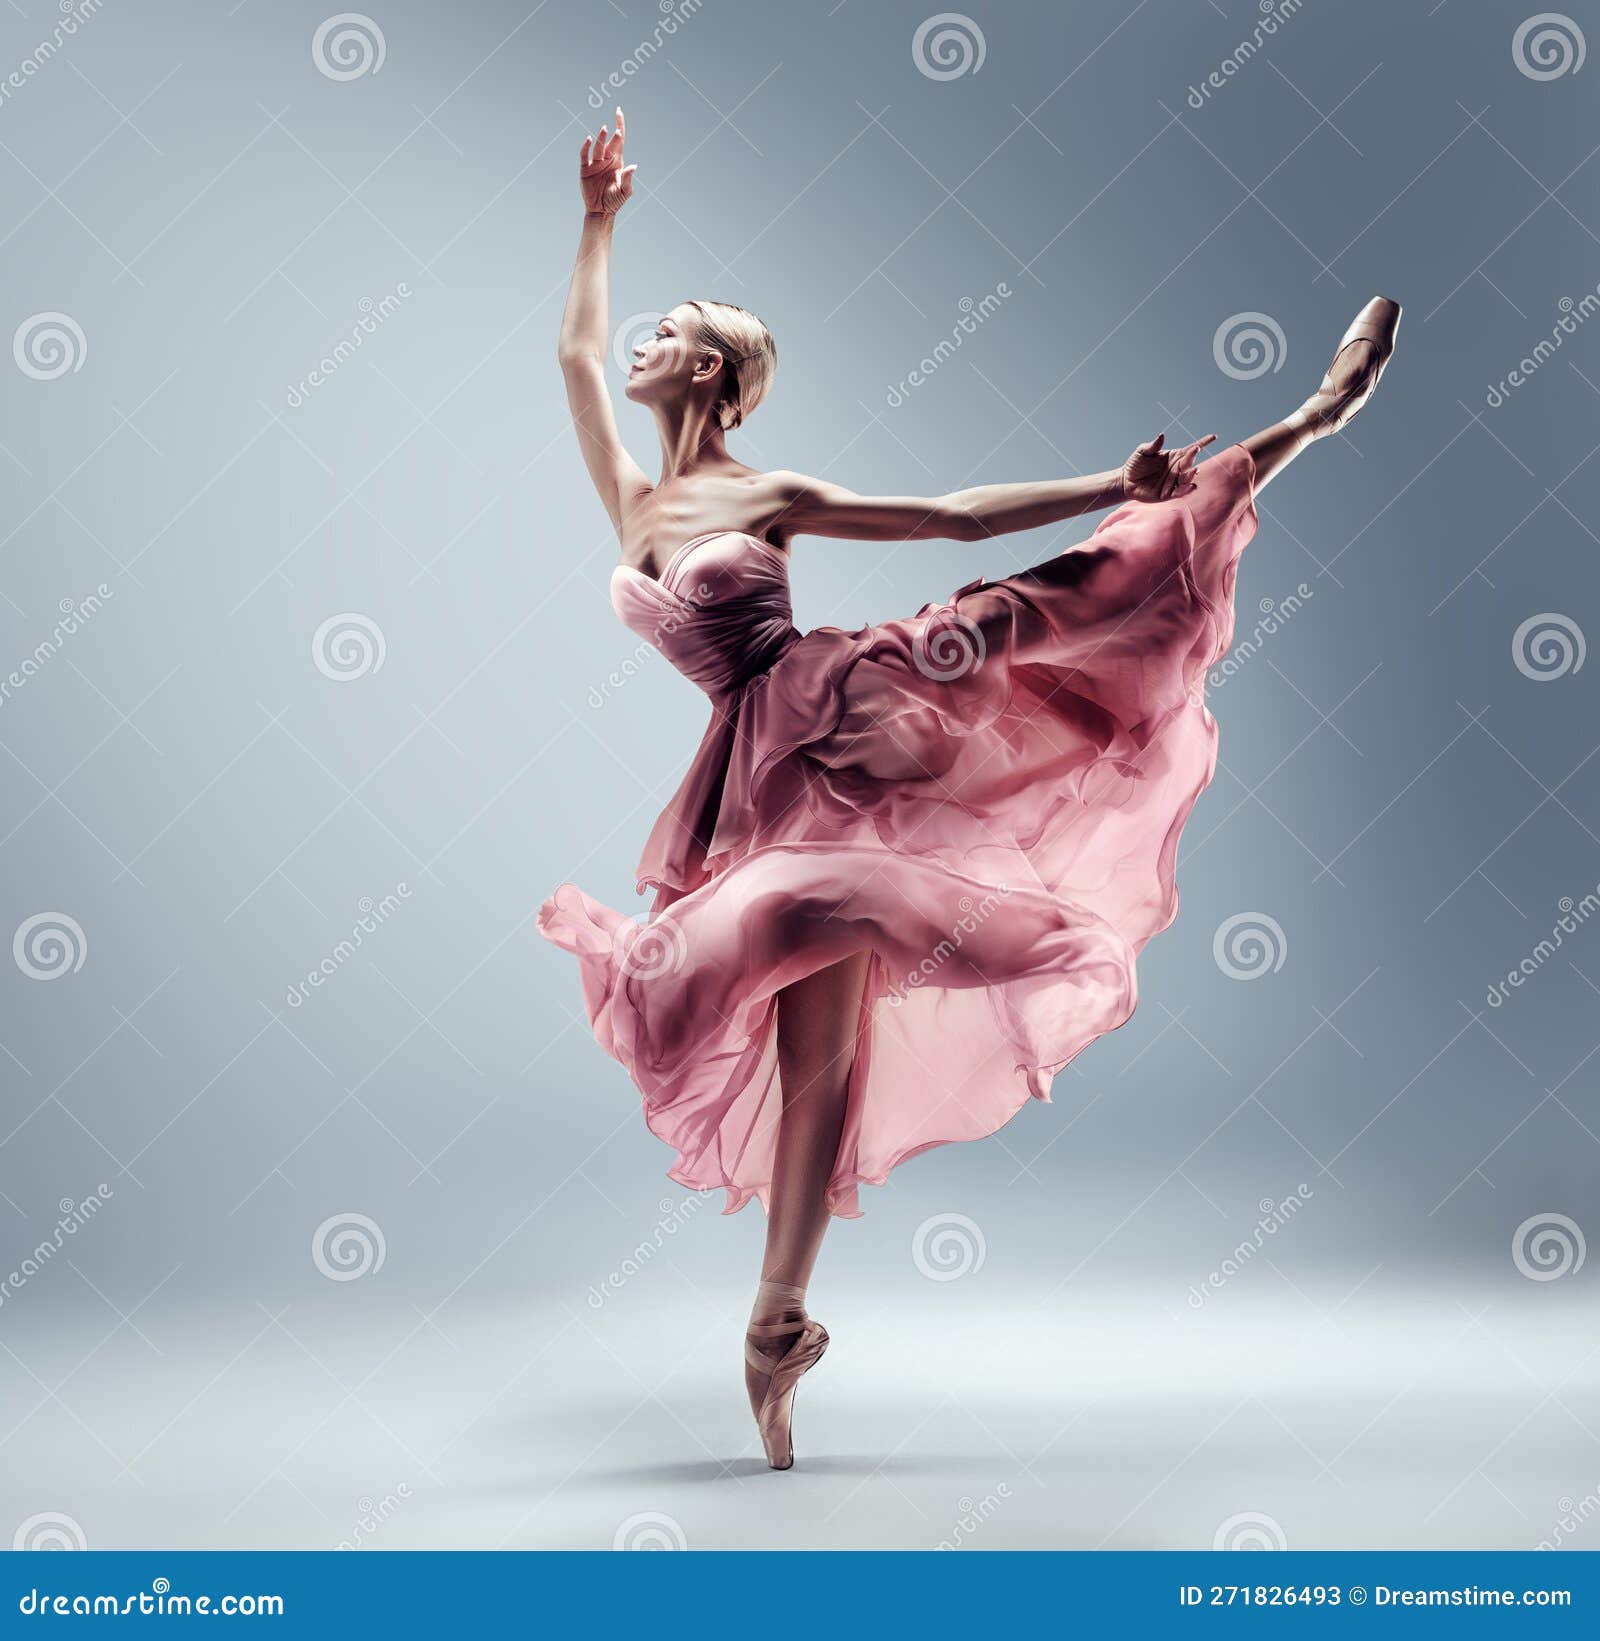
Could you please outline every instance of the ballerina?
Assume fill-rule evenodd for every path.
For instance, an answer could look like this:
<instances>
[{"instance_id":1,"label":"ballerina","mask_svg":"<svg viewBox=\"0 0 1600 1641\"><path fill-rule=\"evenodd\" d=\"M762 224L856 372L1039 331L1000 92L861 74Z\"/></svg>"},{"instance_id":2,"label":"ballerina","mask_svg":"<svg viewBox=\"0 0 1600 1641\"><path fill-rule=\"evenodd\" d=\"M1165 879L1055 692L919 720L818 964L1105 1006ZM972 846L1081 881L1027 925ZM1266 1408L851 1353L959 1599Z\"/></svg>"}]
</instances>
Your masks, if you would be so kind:
<instances>
[{"instance_id":1,"label":"ballerina","mask_svg":"<svg viewBox=\"0 0 1600 1641\"><path fill-rule=\"evenodd\" d=\"M937 497L861 495L818 477L746 466L725 445L773 384L777 351L768 329L746 309L708 301L680 302L636 349L625 397L651 411L660 439L660 477L653 484L622 446L604 378L610 243L634 181L621 109L579 151L584 220L558 348L581 454L622 546L610 589L615 612L709 695L712 718L683 782L649 834L637 877L655 898L643 925L565 883L540 908L540 932L576 955L595 1037L634 1077L649 1127L679 1153L669 1177L695 1189L725 1188L729 1214L756 1197L768 1212L763 1262L745 1342L746 1389L770 1466L791 1468L794 1389L829 1341L806 1310L806 1293L830 1219L859 1216L857 1189L931 1146L992 1134L1089 1043L1128 1020L1137 1002L1136 954L1177 916L1176 849L1183 824L1214 771L1218 729L1204 702L1205 674L1233 640L1236 561L1257 528L1255 495L1302 450L1346 425L1371 395L1394 348L1400 305L1376 296L1345 331L1319 389L1287 417L1196 464L1215 434L1170 450L1157 433L1116 468L1071 479L984 485ZM914 615L852 631L792 626L786 562L796 536L977 541L1113 507L1086 541L1018 574L974 582Z\"/></svg>"}]
</instances>

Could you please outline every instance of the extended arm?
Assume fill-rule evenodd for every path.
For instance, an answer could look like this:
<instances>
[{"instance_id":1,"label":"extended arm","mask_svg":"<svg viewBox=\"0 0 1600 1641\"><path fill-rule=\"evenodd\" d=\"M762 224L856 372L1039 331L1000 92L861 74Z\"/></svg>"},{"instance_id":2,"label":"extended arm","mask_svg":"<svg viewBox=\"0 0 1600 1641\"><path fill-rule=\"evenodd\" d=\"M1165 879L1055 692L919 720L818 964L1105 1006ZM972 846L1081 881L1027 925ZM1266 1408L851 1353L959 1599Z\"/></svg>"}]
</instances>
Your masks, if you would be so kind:
<instances>
[{"instance_id":1,"label":"extended arm","mask_svg":"<svg viewBox=\"0 0 1600 1641\"><path fill-rule=\"evenodd\" d=\"M795 473L775 473L783 508L772 532L784 537L808 533L871 540L955 539L968 541L1047 525L1130 500L1159 500L1191 491L1194 456L1214 435L1175 451L1162 451L1162 435L1137 449L1124 467L1074 478L977 486L933 498L862 496L834 484Z\"/></svg>"},{"instance_id":2,"label":"extended arm","mask_svg":"<svg viewBox=\"0 0 1600 1641\"><path fill-rule=\"evenodd\" d=\"M647 478L622 445L603 372L607 341L609 257L616 214L631 192L633 167L620 167L624 132L620 109L616 133L608 140L604 126L595 139L586 139L580 153L580 183L586 205L579 247L562 322L558 351L574 425L585 464L614 526L619 527L630 499L650 487Z\"/></svg>"}]
</instances>

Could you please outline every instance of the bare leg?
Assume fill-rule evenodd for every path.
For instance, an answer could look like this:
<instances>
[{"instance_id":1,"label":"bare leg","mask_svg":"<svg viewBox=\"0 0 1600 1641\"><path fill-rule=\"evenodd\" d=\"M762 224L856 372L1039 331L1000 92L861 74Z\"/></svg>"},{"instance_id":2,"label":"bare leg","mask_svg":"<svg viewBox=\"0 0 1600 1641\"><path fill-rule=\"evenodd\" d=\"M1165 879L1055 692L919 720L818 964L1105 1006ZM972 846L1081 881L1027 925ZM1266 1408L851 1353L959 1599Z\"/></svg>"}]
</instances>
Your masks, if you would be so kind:
<instances>
[{"instance_id":1,"label":"bare leg","mask_svg":"<svg viewBox=\"0 0 1600 1641\"><path fill-rule=\"evenodd\" d=\"M835 1164L845 1117L847 1091L869 954L863 950L786 988L779 994L777 1018L778 1055L783 1107L777 1139L762 1278L802 1290L808 1285L830 1217L824 1194ZM759 1295L751 1320L770 1324L792 1320L797 1335L806 1320L803 1304L771 1305ZM746 1377L753 1410L759 1406L770 1376L747 1363ZM779 1334L762 1337L762 1349L781 1354L788 1341Z\"/></svg>"},{"instance_id":2,"label":"bare leg","mask_svg":"<svg viewBox=\"0 0 1600 1641\"><path fill-rule=\"evenodd\" d=\"M1257 493L1304 448L1303 435L1280 421L1240 441L1250 453L1255 463L1255 488Z\"/></svg>"}]
</instances>

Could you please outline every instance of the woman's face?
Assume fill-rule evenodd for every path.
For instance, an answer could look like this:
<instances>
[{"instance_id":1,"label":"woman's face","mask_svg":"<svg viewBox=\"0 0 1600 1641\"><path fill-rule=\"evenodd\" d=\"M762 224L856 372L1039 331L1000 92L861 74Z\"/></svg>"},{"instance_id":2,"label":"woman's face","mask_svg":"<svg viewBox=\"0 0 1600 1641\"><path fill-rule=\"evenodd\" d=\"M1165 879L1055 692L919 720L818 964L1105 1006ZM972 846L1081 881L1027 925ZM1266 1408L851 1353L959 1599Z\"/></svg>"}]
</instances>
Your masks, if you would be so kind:
<instances>
[{"instance_id":1,"label":"woman's face","mask_svg":"<svg viewBox=\"0 0 1600 1641\"><path fill-rule=\"evenodd\" d=\"M662 316L654 333L635 345L633 363L625 387L625 395L631 401L643 404L669 403L686 399L697 374L695 365L704 363L705 351L696 340L695 310L687 304L681 304ZM718 366L709 371L701 370L700 376L716 376Z\"/></svg>"}]
</instances>

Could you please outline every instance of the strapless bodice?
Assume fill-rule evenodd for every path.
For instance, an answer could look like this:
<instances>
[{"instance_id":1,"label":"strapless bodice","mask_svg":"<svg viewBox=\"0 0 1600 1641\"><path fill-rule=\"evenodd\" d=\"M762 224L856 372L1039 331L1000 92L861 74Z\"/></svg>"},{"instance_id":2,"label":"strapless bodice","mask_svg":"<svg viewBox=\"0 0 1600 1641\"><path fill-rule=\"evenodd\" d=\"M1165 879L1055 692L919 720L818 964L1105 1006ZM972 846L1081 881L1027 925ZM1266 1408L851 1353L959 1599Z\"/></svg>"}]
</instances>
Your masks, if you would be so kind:
<instances>
[{"instance_id":1,"label":"strapless bodice","mask_svg":"<svg viewBox=\"0 0 1600 1641\"><path fill-rule=\"evenodd\" d=\"M719 531L696 537L676 551L658 581L631 566L619 565L613 572L610 595L617 615L630 629L660 650L676 669L713 697L735 691L771 668L800 637L793 624L785 556L760 538L738 531Z\"/></svg>"}]
</instances>

